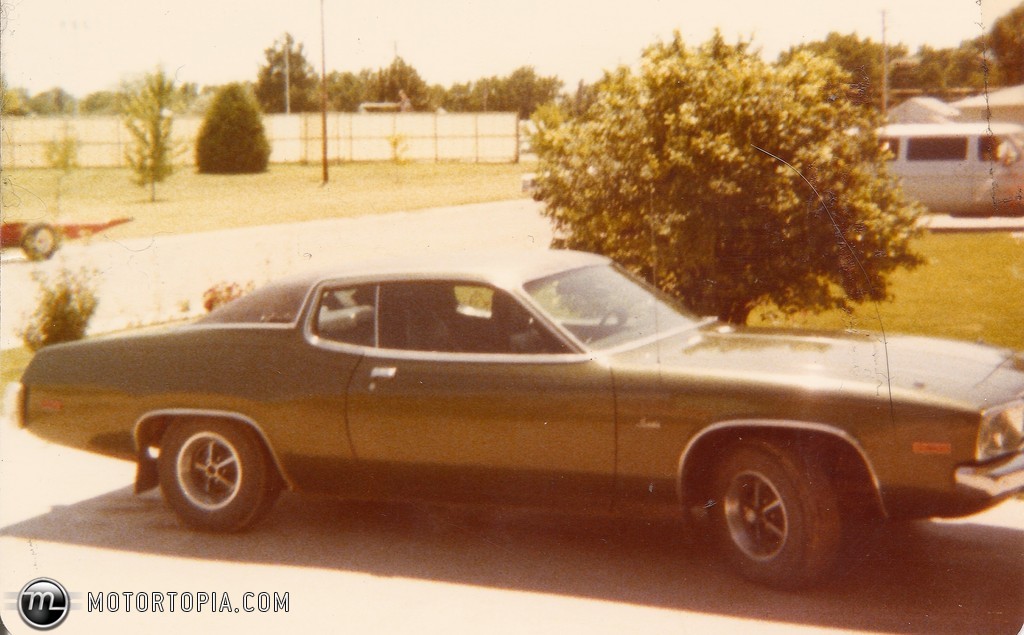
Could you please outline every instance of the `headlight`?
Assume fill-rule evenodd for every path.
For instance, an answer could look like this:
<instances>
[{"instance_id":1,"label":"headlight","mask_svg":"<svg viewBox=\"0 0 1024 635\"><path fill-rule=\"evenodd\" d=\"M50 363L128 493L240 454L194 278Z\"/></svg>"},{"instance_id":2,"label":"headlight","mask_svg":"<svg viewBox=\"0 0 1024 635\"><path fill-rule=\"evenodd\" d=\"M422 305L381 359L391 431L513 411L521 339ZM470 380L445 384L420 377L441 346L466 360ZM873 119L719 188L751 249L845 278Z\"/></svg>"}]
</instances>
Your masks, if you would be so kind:
<instances>
[{"instance_id":1,"label":"headlight","mask_svg":"<svg viewBox=\"0 0 1024 635\"><path fill-rule=\"evenodd\" d=\"M978 436L976 456L979 461L983 461L1016 451L1024 447L1024 399L986 410L983 414Z\"/></svg>"}]
</instances>

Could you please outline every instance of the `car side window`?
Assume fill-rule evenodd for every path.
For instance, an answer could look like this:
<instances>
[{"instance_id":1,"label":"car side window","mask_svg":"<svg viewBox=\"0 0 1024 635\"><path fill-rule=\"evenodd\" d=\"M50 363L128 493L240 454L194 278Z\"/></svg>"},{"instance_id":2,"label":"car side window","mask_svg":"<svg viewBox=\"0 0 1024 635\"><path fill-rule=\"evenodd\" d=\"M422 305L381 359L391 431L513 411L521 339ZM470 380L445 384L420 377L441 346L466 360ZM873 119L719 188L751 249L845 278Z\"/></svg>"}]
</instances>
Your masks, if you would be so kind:
<instances>
[{"instance_id":1,"label":"car side window","mask_svg":"<svg viewBox=\"0 0 1024 635\"><path fill-rule=\"evenodd\" d=\"M568 352L568 348L534 320L533 316L516 300L504 292L485 285L438 281L386 284L381 286L380 301L380 347L401 350L464 353L499 354L539 354Z\"/></svg>"},{"instance_id":2,"label":"car side window","mask_svg":"<svg viewBox=\"0 0 1024 635\"><path fill-rule=\"evenodd\" d=\"M377 294L375 285L364 285L339 288L328 288L321 292L313 328L316 335L326 340L364 346L374 346L376 342L375 315Z\"/></svg>"}]
</instances>

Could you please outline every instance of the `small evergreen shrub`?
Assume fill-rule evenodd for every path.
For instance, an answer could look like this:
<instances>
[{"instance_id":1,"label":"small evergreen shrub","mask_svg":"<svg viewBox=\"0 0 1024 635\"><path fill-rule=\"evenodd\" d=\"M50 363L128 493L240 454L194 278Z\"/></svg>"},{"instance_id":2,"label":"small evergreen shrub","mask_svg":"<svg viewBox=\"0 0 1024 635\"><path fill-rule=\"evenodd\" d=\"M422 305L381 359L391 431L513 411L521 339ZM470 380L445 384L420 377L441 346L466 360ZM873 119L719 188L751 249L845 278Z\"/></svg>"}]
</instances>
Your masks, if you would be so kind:
<instances>
[{"instance_id":1,"label":"small evergreen shrub","mask_svg":"<svg viewBox=\"0 0 1024 635\"><path fill-rule=\"evenodd\" d=\"M30 350L35 351L49 345L78 340L84 337L90 320L95 312L98 302L93 281L94 272L83 269L75 273L63 269L53 278L40 275L34 277L40 290L38 305L28 323L18 334Z\"/></svg>"},{"instance_id":2,"label":"small evergreen shrub","mask_svg":"<svg viewBox=\"0 0 1024 635\"><path fill-rule=\"evenodd\" d=\"M196 142L196 160L199 172L206 174L236 174L264 172L267 168L271 149L263 126L260 108L250 89L236 83L225 86L216 94L206 114Z\"/></svg>"}]
</instances>

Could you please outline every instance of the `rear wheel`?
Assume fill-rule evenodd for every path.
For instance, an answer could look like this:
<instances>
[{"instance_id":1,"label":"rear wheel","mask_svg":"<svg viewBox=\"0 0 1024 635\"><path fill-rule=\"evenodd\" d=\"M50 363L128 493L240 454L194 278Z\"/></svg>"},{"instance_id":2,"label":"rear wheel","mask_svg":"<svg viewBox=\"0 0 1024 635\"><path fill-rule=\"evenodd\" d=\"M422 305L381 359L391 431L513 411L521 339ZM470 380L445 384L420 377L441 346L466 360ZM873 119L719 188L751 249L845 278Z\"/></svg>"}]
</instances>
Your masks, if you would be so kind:
<instances>
[{"instance_id":1,"label":"rear wheel","mask_svg":"<svg viewBox=\"0 0 1024 635\"><path fill-rule=\"evenodd\" d=\"M714 481L716 505L713 515L717 537L725 554L742 574L751 579L784 588L796 588L808 585L822 575L834 561L840 542L840 518L835 492L824 471L813 460L804 460L796 452L779 449L768 444L744 444L733 449L717 469Z\"/></svg>"},{"instance_id":2,"label":"rear wheel","mask_svg":"<svg viewBox=\"0 0 1024 635\"><path fill-rule=\"evenodd\" d=\"M42 223L29 226L25 231L21 245L23 251L29 260L38 261L49 259L57 249L59 245L59 234L54 226Z\"/></svg>"},{"instance_id":3,"label":"rear wheel","mask_svg":"<svg viewBox=\"0 0 1024 635\"><path fill-rule=\"evenodd\" d=\"M238 531L252 526L269 511L281 489L279 478L264 448L251 432L239 425L217 420L195 420L174 425L164 434L158 465L160 485L164 497L184 524L194 528L215 531Z\"/></svg>"}]
</instances>

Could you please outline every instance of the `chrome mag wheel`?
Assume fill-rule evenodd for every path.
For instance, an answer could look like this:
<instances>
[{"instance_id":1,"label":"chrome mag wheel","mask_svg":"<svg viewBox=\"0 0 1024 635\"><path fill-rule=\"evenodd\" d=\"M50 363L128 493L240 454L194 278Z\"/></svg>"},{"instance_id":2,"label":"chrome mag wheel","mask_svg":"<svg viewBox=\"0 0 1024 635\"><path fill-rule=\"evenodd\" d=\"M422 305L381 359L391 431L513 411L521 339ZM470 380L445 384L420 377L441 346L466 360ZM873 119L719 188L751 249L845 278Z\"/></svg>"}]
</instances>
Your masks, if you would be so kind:
<instances>
[{"instance_id":1,"label":"chrome mag wheel","mask_svg":"<svg viewBox=\"0 0 1024 635\"><path fill-rule=\"evenodd\" d=\"M243 470L238 451L228 440L215 432L205 431L195 434L186 440L178 453L176 464L177 479L186 498L197 507L211 511L220 509L230 504L238 494L243 478Z\"/></svg>"},{"instance_id":2,"label":"chrome mag wheel","mask_svg":"<svg viewBox=\"0 0 1024 635\"><path fill-rule=\"evenodd\" d=\"M788 517L785 505L779 492L771 481L760 472L746 471L736 475L731 482L723 499L725 520L733 543L749 557L758 560L766 560L777 556L786 545L789 527Z\"/></svg>"}]
</instances>

